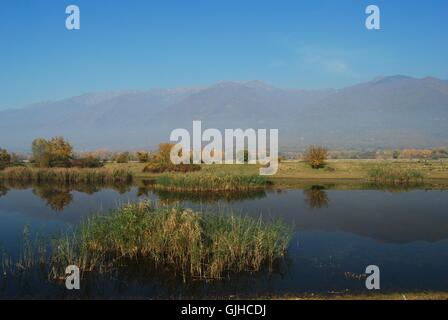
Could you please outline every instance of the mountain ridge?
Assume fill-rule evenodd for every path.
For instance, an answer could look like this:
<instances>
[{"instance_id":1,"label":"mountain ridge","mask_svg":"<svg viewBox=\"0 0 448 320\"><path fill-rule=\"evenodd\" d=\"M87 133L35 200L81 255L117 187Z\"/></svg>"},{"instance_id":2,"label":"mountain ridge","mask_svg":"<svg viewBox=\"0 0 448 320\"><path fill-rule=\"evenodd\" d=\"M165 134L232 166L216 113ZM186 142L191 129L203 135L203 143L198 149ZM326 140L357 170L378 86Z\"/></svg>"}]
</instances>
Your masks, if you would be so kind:
<instances>
[{"instance_id":1,"label":"mountain ridge","mask_svg":"<svg viewBox=\"0 0 448 320\"><path fill-rule=\"evenodd\" d=\"M301 150L308 144L323 144L333 148L375 148L430 147L448 145L448 81L432 77L416 78L400 75L381 77L340 89L314 89L278 88L261 80L239 81L221 81L210 86L130 91L93 92L56 101L33 104L27 107L0 111L0 146L15 151L28 151L34 138L61 135L72 141L77 150L107 148L114 150L152 147L163 141L168 141L171 130L181 127L191 129L192 120L203 120L203 127L230 128L275 128L280 130L280 146Z\"/></svg>"}]
</instances>

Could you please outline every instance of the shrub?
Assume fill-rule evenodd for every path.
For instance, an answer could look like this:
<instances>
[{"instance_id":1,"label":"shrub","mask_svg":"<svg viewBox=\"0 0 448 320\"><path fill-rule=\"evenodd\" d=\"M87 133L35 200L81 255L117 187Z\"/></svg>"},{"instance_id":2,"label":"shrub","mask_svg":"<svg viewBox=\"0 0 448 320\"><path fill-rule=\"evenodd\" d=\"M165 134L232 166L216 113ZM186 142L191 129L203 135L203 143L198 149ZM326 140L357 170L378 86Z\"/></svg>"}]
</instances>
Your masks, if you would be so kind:
<instances>
[{"instance_id":1,"label":"shrub","mask_svg":"<svg viewBox=\"0 0 448 320\"><path fill-rule=\"evenodd\" d=\"M328 152L326 148L321 146L310 146L307 150L304 155L304 161L308 163L313 169L316 169L321 168L325 166L325 161L327 158Z\"/></svg>"},{"instance_id":2,"label":"shrub","mask_svg":"<svg viewBox=\"0 0 448 320\"><path fill-rule=\"evenodd\" d=\"M137 154L138 161L141 163L145 163L149 161L149 152L145 151L138 151Z\"/></svg>"},{"instance_id":3,"label":"shrub","mask_svg":"<svg viewBox=\"0 0 448 320\"><path fill-rule=\"evenodd\" d=\"M167 143L163 143L159 145L159 150L157 154L150 158L149 163L143 170L143 172L153 173L174 172L190 172L197 171L201 170L201 166L193 164L180 164L176 165L171 162L170 156L171 150L175 145Z\"/></svg>"},{"instance_id":4,"label":"shrub","mask_svg":"<svg viewBox=\"0 0 448 320\"><path fill-rule=\"evenodd\" d=\"M117 163L128 163L129 159L129 154L126 152L122 153L118 154L118 155L115 160L116 160Z\"/></svg>"},{"instance_id":5,"label":"shrub","mask_svg":"<svg viewBox=\"0 0 448 320\"><path fill-rule=\"evenodd\" d=\"M90 155L85 157L72 160L71 162L71 166L73 167L84 168L99 168L104 166L103 162L101 161L97 158L93 156Z\"/></svg>"},{"instance_id":6,"label":"shrub","mask_svg":"<svg viewBox=\"0 0 448 320\"><path fill-rule=\"evenodd\" d=\"M188 164L180 164L176 165L169 163L159 163L155 162L157 163L150 163L143 168L143 172L150 173L154 173L175 172L181 172L185 173L188 172L192 172L201 170L201 169L200 165Z\"/></svg>"}]
</instances>

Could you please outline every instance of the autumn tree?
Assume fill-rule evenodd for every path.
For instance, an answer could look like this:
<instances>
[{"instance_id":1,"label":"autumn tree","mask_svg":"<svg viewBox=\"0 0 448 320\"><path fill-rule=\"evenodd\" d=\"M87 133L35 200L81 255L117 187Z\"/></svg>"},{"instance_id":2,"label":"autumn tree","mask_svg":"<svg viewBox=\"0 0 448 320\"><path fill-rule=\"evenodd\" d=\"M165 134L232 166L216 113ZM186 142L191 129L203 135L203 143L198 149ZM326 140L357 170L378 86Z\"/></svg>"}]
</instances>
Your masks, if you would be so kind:
<instances>
[{"instance_id":1,"label":"autumn tree","mask_svg":"<svg viewBox=\"0 0 448 320\"><path fill-rule=\"evenodd\" d=\"M137 157L140 163L145 163L149 161L149 152L145 151L138 151L137 153Z\"/></svg>"},{"instance_id":2,"label":"autumn tree","mask_svg":"<svg viewBox=\"0 0 448 320\"><path fill-rule=\"evenodd\" d=\"M70 165L70 161L73 157L73 149L72 145L61 137L54 137L49 141L50 153L50 166L60 166L64 167Z\"/></svg>"},{"instance_id":3,"label":"autumn tree","mask_svg":"<svg viewBox=\"0 0 448 320\"><path fill-rule=\"evenodd\" d=\"M73 148L70 143L66 141L61 137L55 137L50 140L48 140L41 138L35 139L32 144L33 159L39 167L58 167L60 166L65 167L70 165L70 161L73 156Z\"/></svg>"},{"instance_id":4,"label":"autumn tree","mask_svg":"<svg viewBox=\"0 0 448 320\"><path fill-rule=\"evenodd\" d=\"M327 149L325 147L312 145L307 150L304 155L304 161L308 163L313 169L316 169L324 167L325 163L326 158L327 160L328 153Z\"/></svg>"},{"instance_id":5,"label":"autumn tree","mask_svg":"<svg viewBox=\"0 0 448 320\"><path fill-rule=\"evenodd\" d=\"M175 145L171 143L163 143L159 144L159 150L157 156L156 154L157 161L159 161L161 163L166 165L171 164L171 160L170 158L171 154L171 150Z\"/></svg>"}]
</instances>

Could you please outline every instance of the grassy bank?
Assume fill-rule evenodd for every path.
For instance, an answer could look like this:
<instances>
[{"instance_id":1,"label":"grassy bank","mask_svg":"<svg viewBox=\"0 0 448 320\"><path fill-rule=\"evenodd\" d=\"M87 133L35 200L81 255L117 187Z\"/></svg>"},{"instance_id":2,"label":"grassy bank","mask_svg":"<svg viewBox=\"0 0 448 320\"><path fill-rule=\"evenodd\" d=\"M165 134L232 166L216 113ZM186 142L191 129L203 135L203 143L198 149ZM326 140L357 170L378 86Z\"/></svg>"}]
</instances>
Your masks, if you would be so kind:
<instances>
[{"instance_id":1,"label":"grassy bank","mask_svg":"<svg viewBox=\"0 0 448 320\"><path fill-rule=\"evenodd\" d=\"M404 185L420 184L424 182L425 175L422 170L415 169L408 166L400 166L385 165L381 166L375 166L369 170L369 180L375 183L381 184Z\"/></svg>"},{"instance_id":2,"label":"grassy bank","mask_svg":"<svg viewBox=\"0 0 448 320\"><path fill-rule=\"evenodd\" d=\"M443 181L448 181L448 160L427 160L423 161L401 160L327 160L326 168L313 169L307 164L301 161L289 161L280 163L278 172L274 175L265 177L268 181L274 182L276 187L292 187L304 181L311 183L320 183L350 181L357 183L371 181L371 172L377 168L386 167L396 172L404 169L420 173L424 176L425 184L443 183ZM106 177L113 177L118 172L124 173L124 179L129 175L137 179L154 179L166 174L144 172L145 163L126 163L122 164L108 163L105 168L97 169L33 169L32 175L27 170L19 171L23 168L8 168L0 172L0 179L8 178L16 180L35 180L40 179L45 181L50 179L63 181L70 180L81 180L81 182L106 179L101 177L102 173L95 178L94 172L106 172ZM239 176L259 176L259 165L201 165L201 170L197 175L212 176L226 175ZM66 173L56 178L54 173L66 170L74 170L72 177ZM74 178L76 175L83 178ZM122 173L117 175L123 177ZM39 171L43 173L38 175ZM114 179L119 180L123 178Z\"/></svg>"},{"instance_id":3,"label":"grassy bank","mask_svg":"<svg viewBox=\"0 0 448 320\"><path fill-rule=\"evenodd\" d=\"M264 188L267 184L267 180L264 176L254 175L214 174L193 173L195 174L171 175L165 175L157 177L153 187L157 189L176 191L245 191Z\"/></svg>"},{"instance_id":4,"label":"grassy bank","mask_svg":"<svg viewBox=\"0 0 448 320\"><path fill-rule=\"evenodd\" d=\"M133 174L129 169L124 167L120 168L78 169L80 168L43 168L21 167L10 167L0 172L0 179L7 181L18 181L26 183L47 183L47 182L63 184L86 183L106 183L129 182L133 180Z\"/></svg>"},{"instance_id":5,"label":"grassy bank","mask_svg":"<svg viewBox=\"0 0 448 320\"><path fill-rule=\"evenodd\" d=\"M184 278L217 279L228 273L247 271L259 271L263 266L272 267L275 260L283 257L292 232L289 227L279 222L267 223L257 219L229 214L200 213L173 207L152 208L149 202L126 205L108 215L99 216L89 219L78 228L73 236L62 236L53 243L52 265L62 267L73 264L77 265L84 271L103 271L117 265L124 259L147 259L156 265L170 269L177 274L182 274ZM63 273L63 268L55 273Z\"/></svg>"},{"instance_id":6,"label":"grassy bank","mask_svg":"<svg viewBox=\"0 0 448 320\"><path fill-rule=\"evenodd\" d=\"M407 168L411 170L417 170L423 173L425 177L425 181L438 180L448 180L448 160L426 160L422 161L410 160L326 160L327 166L319 169L313 169L307 164L301 161L288 161L280 163L278 172L275 175L266 177L275 182L289 179L304 180L368 180L370 171L374 168L380 166L389 166L393 168ZM259 175L259 165L201 165L201 174L206 174ZM133 172L136 178L155 178L161 174L143 173L144 164L136 163L129 163L127 164L107 164L106 167L111 168L127 168Z\"/></svg>"}]
</instances>

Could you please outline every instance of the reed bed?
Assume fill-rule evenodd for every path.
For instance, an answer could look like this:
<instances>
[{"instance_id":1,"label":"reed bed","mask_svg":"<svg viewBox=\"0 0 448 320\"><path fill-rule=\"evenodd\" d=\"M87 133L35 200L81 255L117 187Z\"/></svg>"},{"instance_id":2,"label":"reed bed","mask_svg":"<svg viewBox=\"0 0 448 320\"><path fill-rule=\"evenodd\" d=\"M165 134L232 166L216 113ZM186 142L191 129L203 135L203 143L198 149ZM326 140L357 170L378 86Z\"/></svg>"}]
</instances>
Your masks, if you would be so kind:
<instances>
[{"instance_id":1,"label":"reed bed","mask_svg":"<svg viewBox=\"0 0 448 320\"><path fill-rule=\"evenodd\" d=\"M136 204L129 204L122 207L108 215L98 216L89 219L77 229L73 236L62 236L53 245L52 263L57 266L78 265L82 271L103 271L118 264L125 259L134 259L134 261L151 261L154 265L168 268L186 279L218 279L227 273L247 271L259 271L265 265L271 270L275 261L285 255L292 230L281 222L268 223L258 219L230 214L201 213L177 207L161 207L154 210L149 202L145 201Z\"/></svg>"},{"instance_id":2,"label":"reed bed","mask_svg":"<svg viewBox=\"0 0 448 320\"><path fill-rule=\"evenodd\" d=\"M425 176L423 172L417 169L400 166L384 165L386 166L376 166L370 169L368 174L369 180L378 183L383 184L402 185L406 185L423 183Z\"/></svg>"},{"instance_id":3,"label":"reed bed","mask_svg":"<svg viewBox=\"0 0 448 320\"><path fill-rule=\"evenodd\" d=\"M212 174L201 174L191 173L193 174L179 175L164 175L157 178L153 188L172 191L244 191L263 188L268 184L268 180L265 177L257 175L242 175L222 174L218 175Z\"/></svg>"},{"instance_id":4,"label":"reed bed","mask_svg":"<svg viewBox=\"0 0 448 320\"><path fill-rule=\"evenodd\" d=\"M133 175L131 171L127 169L117 169L99 168L95 169L83 168L41 168L19 167L13 167L11 168L7 168L0 173L0 179L10 181L16 181L32 183L41 183L52 182L64 184L83 183L106 183L131 182L133 178Z\"/></svg>"}]
</instances>

